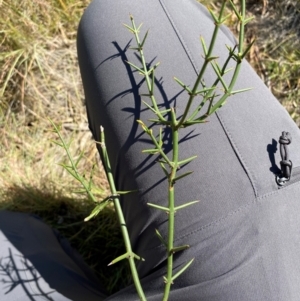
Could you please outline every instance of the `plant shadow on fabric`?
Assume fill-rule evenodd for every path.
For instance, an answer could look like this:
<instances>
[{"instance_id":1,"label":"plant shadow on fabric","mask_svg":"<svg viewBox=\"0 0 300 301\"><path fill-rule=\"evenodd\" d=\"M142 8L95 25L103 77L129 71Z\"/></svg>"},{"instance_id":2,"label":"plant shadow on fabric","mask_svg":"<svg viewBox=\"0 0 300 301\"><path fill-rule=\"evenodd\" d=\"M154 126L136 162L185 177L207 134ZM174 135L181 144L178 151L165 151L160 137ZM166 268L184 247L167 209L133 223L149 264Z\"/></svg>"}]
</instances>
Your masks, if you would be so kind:
<instances>
[{"instance_id":1,"label":"plant shadow on fabric","mask_svg":"<svg viewBox=\"0 0 300 301\"><path fill-rule=\"evenodd\" d=\"M0 258L0 275L3 277L0 281L6 286L7 290L4 295L7 295L19 286L21 286L27 296L29 300L37 300L36 298L42 297L46 300L53 301L55 300L50 296L55 292L48 287L51 290L47 292L42 288L42 279L38 272L31 263L28 259L21 255L14 255L11 249L9 247L8 251L8 255Z\"/></svg>"}]
</instances>

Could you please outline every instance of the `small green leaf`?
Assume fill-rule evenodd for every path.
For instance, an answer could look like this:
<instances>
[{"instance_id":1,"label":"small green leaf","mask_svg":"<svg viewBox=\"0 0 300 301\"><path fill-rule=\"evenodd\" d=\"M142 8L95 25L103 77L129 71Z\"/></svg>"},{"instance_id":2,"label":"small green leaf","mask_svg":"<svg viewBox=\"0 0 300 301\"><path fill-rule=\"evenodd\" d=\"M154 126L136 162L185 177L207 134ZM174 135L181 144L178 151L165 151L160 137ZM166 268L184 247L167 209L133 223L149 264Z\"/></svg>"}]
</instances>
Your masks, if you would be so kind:
<instances>
[{"instance_id":1,"label":"small green leaf","mask_svg":"<svg viewBox=\"0 0 300 301\"><path fill-rule=\"evenodd\" d=\"M162 236L156 228L155 231L155 232L162 244L165 245L166 249L168 245L166 242L163 238Z\"/></svg>"},{"instance_id":2,"label":"small green leaf","mask_svg":"<svg viewBox=\"0 0 300 301\"><path fill-rule=\"evenodd\" d=\"M215 60L219 58L218 56L209 56L211 57L206 57L206 60L210 62L211 61Z\"/></svg>"},{"instance_id":3,"label":"small green leaf","mask_svg":"<svg viewBox=\"0 0 300 301\"><path fill-rule=\"evenodd\" d=\"M232 13L231 13L226 16L222 18L221 23L224 23L228 18L232 16Z\"/></svg>"},{"instance_id":4,"label":"small green leaf","mask_svg":"<svg viewBox=\"0 0 300 301\"><path fill-rule=\"evenodd\" d=\"M153 66L153 70L155 70L160 64L160 62L158 62Z\"/></svg>"},{"instance_id":5,"label":"small green leaf","mask_svg":"<svg viewBox=\"0 0 300 301\"><path fill-rule=\"evenodd\" d=\"M209 113L210 115L214 113L223 106L226 102L226 100L224 100L220 103L218 102L217 104L211 107L211 109Z\"/></svg>"},{"instance_id":6,"label":"small green leaf","mask_svg":"<svg viewBox=\"0 0 300 301\"><path fill-rule=\"evenodd\" d=\"M230 68L226 69L223 73L224 75L233 70L233 68Z\"/></svg>"},{"instance_id":7,"label":"small green leaf","mask_svg":"<svg viewBox=\"0 0 300 301\"><path fill-rule=\"evenodd\" d=\"M213 90L217 88L214 86L210 88L205 88L201 90L196 91L194 94L195 95L196 95L208 92Z\"/></svg>"},{"instance_id":8,"label":"small green leaf","mask_svg":"<svg viewBox=\"0 0 300 301\"><path fill-rule=\"evenodd\" d=\"M86 194L87 193L86 189L80 189L82 190L77 190L71 192L78 194Z\"/></svg>"},{"instance_id":9,"label":"small green leaf","mask_svg":"<svg viewBox=\"0 0 300 301\"><path fill-rule=\"evenodd\" d=\"M154 113L157 114L157 112L148 104L143 100L142 101L145 105L146 106ZM150 95L149 96L150 98Z\"/></svg>"},{"instance_id":10,"label":"small green leaf","mask_svg":"<svg viewBox=\"0 0 300 301\"><path fill-rule=\"evenodd\" d=\"M225 82L224 81L224 80L218 69L219 68L217 68L215 63L213 63L211 64L215 72L218 77L218 78L220 81L225 91L229 90L228 89L228 88Z\"/></svg>"},{"instance_id":11,"label":"small green leaf","mask_svg":"<svg viewBox=\"0 0 300 301\"><path fill-rule=\"evenodd\" d=\"M127 63L135 69L139 71L142 75L145 75L145 71L144 71L132 63L128 61L126 61Z\"/></svg>"},{"instance_id":12,"label":"small green leaf","mask_svg":"<svg viewBox=\"0 0 300 301\"><path fill-rule=\"evenodd\" d=\"M252 17L248 17L250 18L244 20L244 25L245 25L251 21L252 20L256 18L253 16Z\"/></svg>"},{"instance_id":13,"label":"small green leaf","mask_svg":"<svg viewBox=\"0 0 300 301\"><path fill-rule=\"evenodd\" d=\"M207 56L208 50L207 51L207 46L206 45L203 37L201 35L200 39L202 46L205 56Z\"/></svg>"},{"instance_id":14,"label":"small green leaf","mask_svg":"<svg viewBox=\"0 0 300 301\"><path fill-rule=\"evenodd\" d=\"M154 70L153 66L152 68L151 68L146 72L144 73L148 75L149 75L153 74Z\"/></svg>"},{"instance_id":15,"label":"small green leaf","mask_svg":"<svg viewBox=\"0 0 300 301\"><path fill-rule=\"evenodd\" d=\"M90 191L93 184L93 180L92 182L95 170L95 164L93 164L90 174L88 185L88 187L89 191Z\"/></svg>"},{"instance_id":16,"label":"small green leaf","mask_svg":"<svg viewBox=\"0 0 300 301\"><path fill-rule=\"evenodd\" d=\"M233 48L230 46L226 44L225 45L229 52L229 55L232 56L232 55L235 51L237 47L237 45L233 46L235 47Z\"/></svg>"},{"instance_id":17,"label":"small green leaf","mask_svg":"<svg viewBox=\"0 0 300 301\"><path fill-rule=\"evenodd\" d=\"M160 164L162 169L164 173L167 178L169 177L169 174L165 166L164 167L164 163L160 162L158 163Z\"/></svg>"},{"instance_id":18,"label":"small green leaf","mask_svg":"<svg viewBox=\"0 0 300 301\"><path fill-rule=\"evenodd\" d=\"M197 120L188 121L184 122L182 126L183 127L187 127L193 125L204 123L206 123L209 121L205 120L199 120L195 119ZM206 117L207 119L207 116Z\"/></svg>"},{"instance_id":19,"label":"small green leaf","mask_svg":"<svg viewBox=\"0 0 300 301\"><path fill-rule=\"evenodd\" d=\"M84 152L82 151L79 155L79 156L74 165L76 166L74 167L77 167L80 161L83 157L84 156Z\"/></svg>"},{"instance_id":20,"label":"small green leaf","mask_svg":"<svg viewBox=\"0 0 300 301\"><path fill-rule=\"evenodd\" d=\"M161 110L160 113L163 114L168 113L172 110L171 109L167 109L165 110Z\"/></svg>"},{"instance_id":21,"label":"small green leaf","mask_svg":"<svg viewBox=\"0 0 300 301\"><path fill-rule=\"evenodd\" d=\"M235 13L239 20L241 20L241 16L236 7L234 3L230 0L231 1L229 1Z\"/></svg>"},{"instance_id":22,"label":"small green leaf","mask_svg":"<svg viewBox=\"0 0 300 301\"><path fill-rule=\"evenodd\" d=\"M146 149L141 151L143 152L141 153L146 153L155 154L159 153L159 150L157 149Z\"/></svg>"},{"instance_id":23,"label":"small green leaf","mask_svg":"<svg viewBox=\"0 0 300 301\"><path fill-rule=\"evenodd\" d=\"M183 83L183 82L178 79L179 78L174 77L174 80L185 90L189 93L193 93L192 92L188 87L188 86Z\"/></svg>"},{"instance_id":24,"label":"small green leaf","mask_svg":"<svg viewBox=\"0 0 300 301\"><path fill-rule=\"evenodd\" d=\"M129 49L131 50L140 51L142 49L138 47L130 47Z\"/></svg>"},{"instance_id":25,"label":"small green leaf","mask_svg":"<svg viewBox=\"0 0 300 301\"><path fill-rule=\"evenodd\" d=\"M132 190L128 191L117 191L116 193L119 195L123 195L133 193L139 191L137 190Z\"/></svg>"},{"instance_id":26,"label":"small green leaf","mask_svg":"<svg viewBox=\"0 0 300 301\"><path fill-rule=\"evenodd\" d=\"M144 23L141 23L136 30L137 34L139 32L143 24Z\"/></svg>"},{"instance_id":27,"label":"small green leaf","mask_svg":"<svg viewBox=\"0 0 300 301\"><path fill-rule=\"evenodd\" d=\"M135 33L135 30L126 24L123 24L123 26L125 26L130 32Z\"/></svg>"},{"instance_id":28,"label":"small green leaf","mask_svg":"<svg viewBox=\"0 0 300 301\"><path fill-rule=\"evenodd\" d=\"M190 172L187 172L181 175L176 177L173 179L173 183L179 180L180 179L181 179L193 173L193 171L188 171Z\"/></svg>"},{"instance_id":29,"label":"small green leaf","mask_svg":"<svg viewBox=\"0 0 300 301\"><path fill-rule=\"evenodd\" d=\"M168 212L170 211L169 208L165 207L150 203L147 203L148 206L158 209L163 211Z\"/></svg>"},{"instance_id":30,"label":"small green leaf","mask_svg":"<svg viewBox=\"0 0 300 301\"><path fill-rule=\"evenodd\" d=\"M194 259L194 258L188 262L183 268L172 277L172 281L173 281L177 278L187 269L188 269L189 266L193 263Z\"/></svg>"},{"instance_id":31,"label":"small green leaf","mask_svg":"<svg viewBox=\"0 0 300 301\"><path fill-rule=\"evenodd\" d=\"M246 88L244 89L236 90L231 92L230 95L233 95L244 92L251 90L253 89L251 88Z\"/></svg>"},{"instance_id":32,"label":"small green leaf","mask_svg":"<svg viewBox=\"0 0 300 301\"><path fill-rule=\"evenodd\" d=\"M171 109L171 114L172 126L176 126L178 122L177 123L175 109L173 106Z\"/></svg>"},{"instance_id":33,"label":"small green leaf","mask_svg":"<svg viewBox=\"0 0 300 301\"><path fill-rule=\"evenodd\" d=\"M210 113L213 103L215 96L216 98L215 92L212 97L211 97L209 101L209 105L207 111L207 112L208 113L204 114L203 118L206 119L208 115L209 117ZM203 116L199 117L202 118L202 117Z\"/></svg>"},{"instance_id":34,"label":"small green leaf","mask_svg":"<svg viewBox=\"0 0 300 301\"><path fill-rule=\"evenodd\" d=\"M192 161L197 158L197 155L196 155L194 156L193 156L189 158L179 161L178 164L179 166L182 165L186 164Z\"/></svg>"},{"instance_id":35,"label":"small green leaf","mask_svg":"<svg viewBox=\"0 0 300 301\"><path fill-rule=\"evenodd\" d=\"M104 193L105 192L101 189L97 187L93 186L91 191L93 191L91 192L95 195L103 195Z\"/></svg>"},{"instance_id":36,"label":"small green leaf","mask_svg":"<svg viewBox=\"0 0 300 301\"><path fill-rule=\"evenodd\" d=\"M116 258L109 263L108 266L112 265L122 260L127 259L128 259L130 255L129 253L126 253Z\"/></svg>"},{"instance_id":37,"label":"small green leaf","mask_svg":"<svg viewBox=\"0 0 300 301\"><path fill-rule=\"evenodd\" d=\"M147 126L146 126L142 120L137 120L137 121L141 126L145 132L148 132L149 130Z\"/></svg>"},{"instance_id":38,"label":"small green leaf","mask_svg":"<svg viewBox=\"0 0 300 301\"><path fill-rule=\"evenodd\" d=\"M64 147L63 144L62 144L59 142L52 140L51 141L51 142L61 147Z\"/></svg>"},{"instance_id":39,"label":"small green leaf","mask_svg":"<svg viewBox=\"0 0 300 301\"><path fill-rule=\"evenodd\" d=\"M67 165L63 163L59 163L58 165L66 169L70 169L73 170L73 167L69 165Z\"/></svg>"},{"instance_id":40,"label":"small green leaf","mask_svg":"<svg viewBox=\"0 0 300 301\"><path fill-rule=\"evenodd\" d=\"M174 208L175 211L177 211L184 208L197 203L201 201L197 200L195 201L194 201L181 205Z\"/></svg>"},{"instance_id":41,"label":"small green leaf","mask_svg":"<svg viewBox=\"0 0 300 301\"><path fill-rule=\"evenodd\" d=\"M252 40L250 44L249 44L245 50L242 55L242 59L245 57L250 50L254 43L255 43L255 39L253 40Z\"/></svg>"},{"instance_id":42,"label":"small green leaf","mask_svg":"<svg viewBox=\"0 0 300 301\"><path fill-rule=\"evenodd\" d=\"M158 143L161 148L163 146L162 133L162 128L160 128L159 133L159 138Z\"/></svg>"},{"instance_id":43,"label":"small green leaf","mask_svg":"<svg viewBox=\"0 0 300 301\"><path fill-rule=\"evenodd\" d=\"M229 54L229 57L232 57L234 53L233 49L228 45L227 44L225 45L228 50Z\"/></svg>"},{"instance_id":44,"label":"small green leaf","mask_svg":"<svg viewBox=\"0 0 300 301\"><path fill-rule=\"evenodd\" d=\"M148 35L149 30L148 29L141 44L140 45L141 49L143 47L145 42Z\"/></svg>"},{"instance_id":45,"label":"small green leaf","mask_svg":"<svg viewBox=\"0 0 300 301\"><path fill-rule=\"evenodd\" d=\"M103 201L97 205L92 211L89 216L84 219L85 223L86 222L95 217L108 205L108 201Z\"/></svg>"},{"instance_id":46,"label":"small green leaf","mask_svg":"<svg viewBox=\"0 0 300 301\"><path fill-rule=\"evenodd\" d=\"M77 174L72 170L69 169L71 168L66 167L62 164L58 164L61 166L64 168L65 168L66 171L76 179L81 182L81 180Z\"/></svg>"},{"instance_id":47,"label":"small green leaf","mask_svg":"<svg viewBox=\"0 0 300 301\"><path fill-rule=\"evenodd\" d=\"M170 250L170 253L173 254L177 252L185 250L189 248L191 246L189 245L182 245L184 246L175 247Z\"/></svg>"},{"instance_id":48,"label":"small green leaf","mask_svg":"<svg viewBox=\"0 0 300 301\"><path fill-rule=\"evenodd\" d=\"M165 161L166 160L160 159L155 162L157 162L165 164L169 163Z\"/></svg>"},{"instance_id":49,"label":"small green leaf","mask_svg":"<svg viewBox=\"0 0 300 301\"><path fill-rule=\"evenodd\" d=\"M156 66L155 67L153 70L151 77L151 81L150 92L153 97L154 91L154 85L155 81L154 70L155 70Z\"/></svg>"},{"instance_id":50,"label":"small green leaf","mask_svg":"<svg viewBox=\"0 0 300 301\"><path fill-rule=\"evenodd\" d=\"M141 261L145 261L145 259L141 257L134 253L132 253L132 255L130 256L132 256L136 259Z\"/></svg>"},{"instance_id":51,"label":"small green leaf","mask_svg":"<svg viewBox=\"0 0 300 301\"><path fill-rule=\"evenodd\" d=\"M170 125L170 122L169 121L165 121L158 119L154 119L150 118L152 119L148 119L149 121L160 124L169 125Z\"/></svg>"},{"instance_id":52,"label":"small green leaf","mask_svg":"<svg viewBox=\"0 0 300 301\"><path fill-rule=\"evenodd\" d=\"M72 138L68 141L70 142L65 143L65 147L68 149L69 149L71 144L72 144L73 140L73 138Z\"/></svg>"},{"instance_id":53,"label":"small green leaf","mask_svg":"<svg viewBox=\"0 0 300 301\"><path fill-rule=\"evenodd\" d=\"M212 10L211 9L207 9L209 10L209 12L214 20L216 25L219 24L219 20Z\"/></svg>"}]
</instances>

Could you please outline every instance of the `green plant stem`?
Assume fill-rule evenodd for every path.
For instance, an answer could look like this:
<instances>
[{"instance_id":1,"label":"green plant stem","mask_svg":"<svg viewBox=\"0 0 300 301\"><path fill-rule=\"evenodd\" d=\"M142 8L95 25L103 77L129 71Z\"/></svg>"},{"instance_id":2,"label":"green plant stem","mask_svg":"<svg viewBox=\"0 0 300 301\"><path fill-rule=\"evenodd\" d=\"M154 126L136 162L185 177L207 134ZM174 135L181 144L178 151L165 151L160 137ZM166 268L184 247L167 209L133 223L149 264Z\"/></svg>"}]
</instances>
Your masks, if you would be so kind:
<instances>
[{"instance_id":1,"label":"green plant stem","mask_svg":"<svg viewBox=\"0 0 300 301\"><path fill-rule=\"evenodd\" d=\"M62 144L56 143L65 149L66 153L70 163L71 163L71 168L74 173L74 174L71 173L83 186L88 195L89 199L96 203L97 201L94 196L90 189L86 183L86 181L79 173L72 157L69 150L69 146L65 141L62 136L59 129L54 123L53 121L49 119L51 123L54 128L55 133L57 133ZM65 166L64 168L70 173L69 169Z\"/></svg>"},{"instance_id":2,"label":"green plant stem","mask_svg":"<svg viewBox=\"0 0 300 301\"><path fill-rule=\"evenodd\" d=\"M142 62L143 69L145 72L144 76L145 76L147 87L150 94L150 98L154 109L158 118L162 121L166 121L166 120L161 114L158 108L157 103L155 97L153 93L153 87L151 83L154 81L154 77L152 80L150 79L146 63L143 51L143 46L140 41L138 33L139 33L139 29L138 28L137 29L133 18L130 14L130 17L132 24L137 45L138 45L138 49L140 53L140 57ZM154 68L153 71L151 72L154 72Z\"/></svg>"},{"instance_id":3,"label":"green plant stem","mask_svg":"<svg viewBox=\"0 0 300 301\"><path fill-rule=\"evenodd\" d=\"M228 89L231 92L235 84L238 77L238 75L240 71L242 61L243 49L244 38L245 28L245 13L246 5L245 1L247 0L241 0L241 10L240 21L239 40L238 51L238 55L240 58L241 59L237 61L237 63L236 67L234 71L233 77L228 88Z\"/></svg>"},{"instance_id":4,"label":"green plant stem","mask_svg":"<svg viewBox=\"0 0 300 301\"><path fill-rule=\"evenodd\" d=\"M188 119L188 121L192 121L194 118L200 111L206 102L206 101L212 97L212 92L213 94L214 90L210 91L208 91L201 103L200 106L198 106L190 116ZM220 75L222 76L225 74L226 70L227 67L233 55L229 54L222 68ZM220 80L219 76L215 81L212 86L216 88ZM206 113L204 114L208 116L209 114L212 103L211 103Z\"/></svg>"},{"instance_id":5,"label":"green plant stem","mask_svg":"<svg viewBox=\"0 0 300 301\"><path fill-rule=\"evenodd\" d=\"M245 0L241 0L241 13L238 17L240 26L239 35L238 53L236 55L236 65L234 69L232 77L228 87L226 88L225 92L215 105L210 105L206 113L199 118L199 119L212 114L223 104L224 104L227 98L231 95L240 71L242 60L244 55L243 50L243 46L245 27ZM228 54L229 55L223 66L221 71L213 85L213 86L217 86L217 84L221 81L221 77L225 74L226 68L231 58L234 57L234 50ZM213 90L208 92L203 100L201 105L197 108L194 111L189 118L188 121L191 121L201 109L206 101L208 99L212 96ZM230 0L231 5L234 6L233 2ZM216 72L216 68L212 63L213 67Z\"/></svg>"},{"instance_id":6,"label":"green plant stem","mask_svg":"<svg viewBox=\"0 0 300 301\"><path fill-rule=\"evenodd\" d=\"M126 223L120 203L119 197L113 197L114 204L118 218L121 227L121 231L123 238L127 254L130 254L128 258L133 280L138 294L141 301L147 301L141 285L136 267L135 262L135 256L134 258L131 245ZM112 175L110 163L105 143L104 130L102 126L100 129L101 133L101 137L100 141L101 145L101 150L103 158L103 163L105 166L106 173L110 188L111 194L114 196L118 196L114 181L113 175Z\"/></svg>"},{"instance_id":7,"label":"green plant stem","mask_svg":"<svg viewBox=\"0 0 300 301\"><path fill-rule=\"evenodd\" d=\"M213 114L225 101L231 94L234 86L238 77L240 70L243 57L243 43L245 27L245 9L246 3L245 5L245 0L241 0L241 13L239 18L240 22L239 41L237 59L237 61L235 69L230 83L227 90L225 93L217 103L213 106L211 112L210 110L209 114ZM234 5L231 0L232 5Z\"/></svg>"},{"instance_id":8,"label":"green plant stem","mask_svg":"<svg viewBox=\"0 0 300 301\"><path fill-rule=\"evenodd\" d=\"M238 50L239 48L239 54L242 54L243 50L244 36L245 30L244 32L245 23L246 9L246 5L245 1L247 0L241 0L241 7L240 24L239 41ZM232 1L229 1L233 4L231 5L234 5Z\"/></svg>"},{"instance_id":9,"label":"green plant stem","mask_svg":"<svg viewBox=\"0 0 300 301\"><path fill-rule=\"evenodd\" d=\"M225 6L227 1L225 0L222 4L219 16L219 22L215 22L215 28L213 34L208 51L205 55L205 59L201 69L195 83L188 101L187 105L181 118L177 126L177 128L181 127L184 122L186 119L189 112L191 106L196 95L197 90L199 85L203 78L203 76L211 60L212 52L213 51L216 40L219 30L219 28L222 23L222 17L224 12Z\"/></svg>"},{"instance_id":10,"label":"green plant stem","mask_svg":"<svg viewBox=\"0 0 300 301\"><path fill-rule=\"evenodd\" d=\"M150 129L140 119L138 122L149 136L156 148L144 150L145 152L153 154L159 153L162 158L160 162L162 168L168 179L168 208L152 204L148 205L168 213L168 236L166 242L159 233L159 238L166 247L167 255L167 272L164 278L165 282L163 301L169 300L170 291L173 281L187 269L193 261L193 259L188 262L179 272L173 275L173 254L178 251L182 251L190 246L188 245L174 247L175 223L175 210L181 209L198 201L191 202L182 206L175 207L175 182L185 176L192 172L187 172L177 177L176 175L179 165L179 129L190 125L197 122L201 122L223 105L229 96L242 91L233 91L241 67L241 63L248 49L243 54L244 25L248 22L245 19L245 0L241 0L242 13L239 13L231 0L223 0L220 12L218 17L211 12L213 18L215 22L215 28L208 49L205 44L205 42L201 37L201 41L204 52L204 62L200 70L192 90L191 90L179 80L175 79L189 94L187 104L181 117L177 120L174 107L168 112L171 120L166 120L158 109L156 101L153 94L154 78L154 68L148 71L143 51L144 44L147 37L147 32L141 43L138 35L141 24L137 29L132 16L130 16L132 27L125 25L135 36L137 48L133 48L139 51L142 64L142 69L130 63L129 64L145 76L148 90L152 103L152 108L147 105L157 116L158 120L149 119L158 124L169 126L172 132L171 135L173 152L171 161L162 148L161 135L158 142ZM213 52L220 27L226 18L223 17L227 1L230 3L239 20L240 25L239 42L239 46L229 50L229 55L222 67L215 62L217 58L213 56ZM203 78L209 64L211 64L217 76L211 88L206 88ZM226 72L231 69L226 70L231 59L235 59L236 63L231 80L228 87L223 77ZM190 109L194 100L197 95L202 95L202 101L192 113L189 117ZM220 83L224 89L224 93L214 105L213 101L216 96L216 88ZM194 119L208 100L210 102L206 113L198 118ZM170 172L165 168L164 164L168 164ZM204 89L198 90L200 83Z\"/></svg>"},{"instance_id":11,"label":"green plant stem","mask_svg":"<svg viewBox=\"0 0 300 301\"><path fill-rule=\"evenodd\" d=\"M164 292L163 301L168 300L169 295L172 283L173 283L172 279L173 273L173 252L174 244L175 222L174 224L175 218L175 184L174 180L176 176L178 165L178 154L179 134L176 121L174 109L173 108L171 113L173 117L172 120L172 140L173 150L172 159L173 165L171 168L171 172L169 177L168 192L168 205L169 209L168 218L168 236L167 257L168 255L167 262L167 272L165 288Z\"/></svg>"}]
</instances>

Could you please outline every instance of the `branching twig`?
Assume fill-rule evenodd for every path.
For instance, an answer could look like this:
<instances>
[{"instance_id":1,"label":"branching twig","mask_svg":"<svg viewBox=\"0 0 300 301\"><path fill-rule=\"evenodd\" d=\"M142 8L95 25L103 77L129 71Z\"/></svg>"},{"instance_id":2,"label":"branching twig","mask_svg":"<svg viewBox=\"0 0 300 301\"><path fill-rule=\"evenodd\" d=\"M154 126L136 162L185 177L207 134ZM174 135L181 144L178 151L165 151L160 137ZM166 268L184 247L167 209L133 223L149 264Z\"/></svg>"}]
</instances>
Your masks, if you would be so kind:
<instances>
[{"instance_id":1,"label":"branching twig","mask_svg":"<svg viewBox=\"0 0 300 301\"><path fill-rule=\"evenodd\" d=\"M251 47L252 43L244 50L243 46L245 26L250 19L245 19L245 0L241 0L241 9L240 13L231 0L223 0L219 15L217 17L211 10L210 12L215 24L215 28L208 48L203 38L200 38L204 54L204 62L191 89L177 78L175 80L188 94L187 104L181 117L177 119L175 108L165 109L160 110L154 96L155 78L155 71L159 63L148 69L143 49L147 40L148 30L142 40L139 35L142 24L137 28L133 18L130 14L131 26L123 24L135 36L136 46L132 49L139 52L142 66L139 67L130 62L127 63L145 77L148 93L143 95L149 97L151 101L151 105L144 103L157 117L151 121L160 126L158 139L142 120L137 121L153 143L153 148L146 149L142 152L159 156L158 161L168 181L168 206L164 206L148 203L150 207L165 211L168 215L168 236L166 240L156 229L157 237L166 248L167 258L167 272L164 277L165 285L163 301L168 301L171 287L175 279L188 269L194 259L189 260L180 271L173 275L173 254L187 249L190 245L174 246L175 228L175 213L199 202L198 200L188 202L177 207L175 203L175 190L176 182L191 174L191 170L182 174L177 174L181 166L195 160L197 155L179 161L179 132L181 128L205 122L207 118L223 106L230 95L247 91L248 89L233 90L240 71L242 61ZM139 278L135 264L135 259L144 260L133 252L130 241L125 219L120 205L119 196L122 192L116 190L105 143L104 130L101 126L100 131L100 143L103 162L110 187L111 195L98 204L92 212L85 220L89 220L95 216L105 207L108 202L113 201L120 224L125 245L126 253L113 260L109 265L124 259L128 259L134 281L140 300L146 300ZM220 27L228 17L224 15L225 7L228 1L237 17L240 27L238 45L232 48L228 47L228 56L223 65L219 66L217 58L213 53ZM92 173L89 180L79 174L77 168L81 155L75 162L69 152L69 144L65 143L57 127L52 123L55 131L59 136L61 142L54 142L66 150L71 165L61 164L69 173L81 183L91 200L97 202L92 192ZM167 126L171 129L172 155L168 156L163 150L162 128ZM214 83L209 87L205 86L204 76L209 65L211 65L217 77ZM200 97L201 101L191 113L190 111L196 97ZM229 84L225 80L224 75L230 72L233 72ZM219 85L224 91L223 95L217 95L216 90ZM228 70L228 65L232 60L236 61L234 68ZM198 116L208 101L206 111Z\"/></svg>"}]
</instances>

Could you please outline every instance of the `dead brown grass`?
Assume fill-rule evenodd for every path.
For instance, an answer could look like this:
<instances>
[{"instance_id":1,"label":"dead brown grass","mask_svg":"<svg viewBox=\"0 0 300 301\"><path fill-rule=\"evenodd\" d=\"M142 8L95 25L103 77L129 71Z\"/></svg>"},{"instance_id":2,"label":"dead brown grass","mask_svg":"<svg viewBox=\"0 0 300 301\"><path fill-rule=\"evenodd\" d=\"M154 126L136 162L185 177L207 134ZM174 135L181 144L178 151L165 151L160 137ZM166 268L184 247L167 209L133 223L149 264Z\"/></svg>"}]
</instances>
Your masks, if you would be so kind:
<instances>
[{"instance_id":1,"label":"dead brown grass","mask_svg":"<svg viewBox=\"0 0 300 301\"><path fill-rule=\"evenodd\" d=\"M94 181L102 191L99 196L99 200L107 194L107 184L95 145L88 129L83 93L77 60L76 45L76 33L78 24L84 9L88 4L89 0L40 0L36 1L26 0L5 0L0 3L0 171L0 207L13 210L38 214L50 225L58 229L82 255L86 261L94 270L108 290L112 292L122 286L127 280L126 264L108 268L107 264L122 251L123 245L118 224L113 210L109 207L96 219L87 223L82 222L93 208L93 204L83 195L74 194L73 191L78 190L79 184L58 164L67 162L66 152L51 141L58 139L53 132L49 119L62 127L62 134L66 140L72 139L71 152L75 157L81 152L85 153L79 169L84 173L88 173L94 164L97 164Z\"/></svg>"},{"instance_id":2,"label":"dead brown grass","mask_svg":"<svg viewBox=\"0 0 300 301\"><path fill-rule=\"evenodd\" d=\"M247 59L249 60L251 64L262 79L272 92L287 109L299 127L300 125L300 105L299 101L300 91L300 29L300 1L296 0L289 0L285 1L277 0L247 0L247 14L254 17L253 21L246 28L247 41L256 40ZM221 0L206 1L208 0L198 0L204 4L210 6L213 10L217 10L220 5ZM238 29L232 27L232 17L228 21L228 25L234 32ZM240 2L235 0L235 3Z\"/></svg>"}]
</instances>

